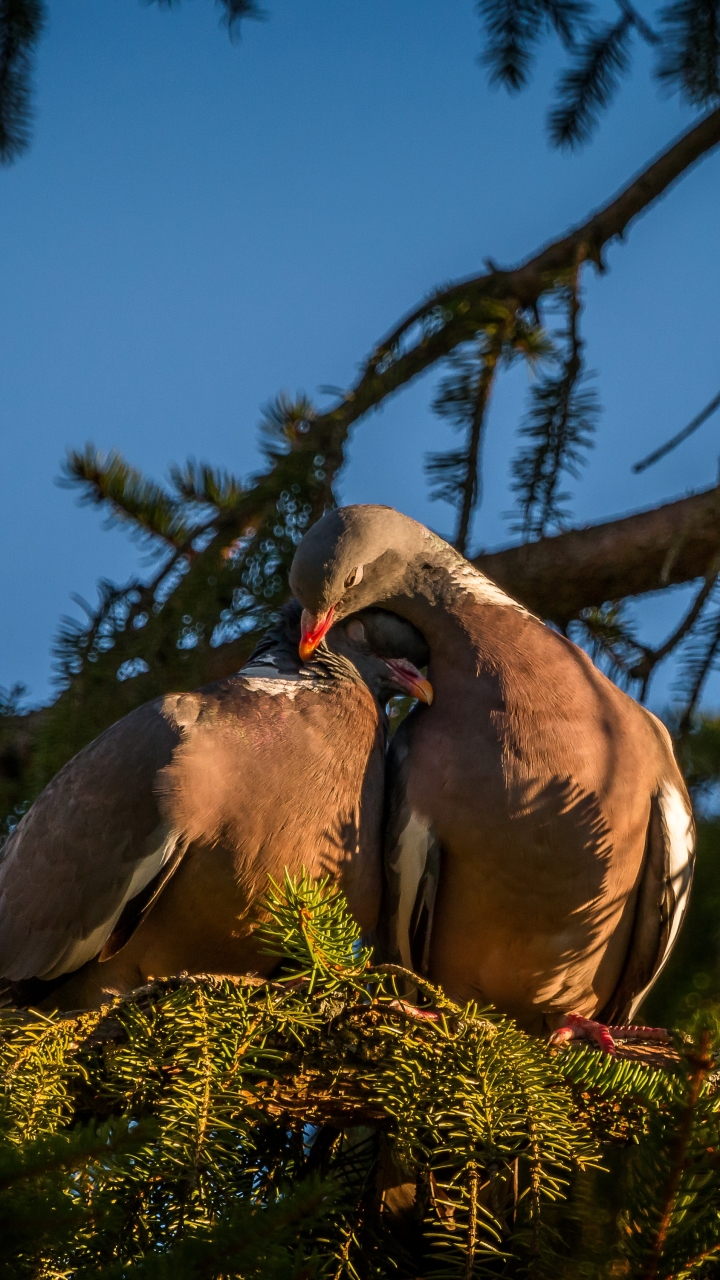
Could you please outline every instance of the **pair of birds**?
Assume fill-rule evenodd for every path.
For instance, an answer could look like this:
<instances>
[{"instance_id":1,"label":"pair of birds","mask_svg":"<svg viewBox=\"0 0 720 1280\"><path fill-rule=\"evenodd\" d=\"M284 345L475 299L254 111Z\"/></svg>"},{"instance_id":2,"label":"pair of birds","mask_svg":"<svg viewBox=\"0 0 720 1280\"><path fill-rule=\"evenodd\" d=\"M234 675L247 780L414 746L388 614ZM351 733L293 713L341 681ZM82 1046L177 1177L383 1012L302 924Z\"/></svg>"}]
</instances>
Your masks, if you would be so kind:
<instances>
[{"instance_id":1,"label":"pair of birds","mask_svg":"<svg viewBox=\"0 0 720 1280\"><path fill-rule=\"evenodd\" d=\"M336 875L362 928L372 928L381 902L380 849L384 824L385 882L381 945L387 955L425 973L453 998L493 1002L531 1032L549 1033L574 1020L618 1021L632 1015L669 953L685 909L692 873L694 829L688 796L663 725L605 678L579 648L526 611L429 530L388 507L353 506L329 513L305 535L294 559L289 582L302 611L298 664L292 648L292 615L238 676L198 693L166 698L126 717L67 765L17 826L0 867L0 973L17 980L79 972L62 986L63 1000L97 1000L109 986L125 990L147 976L180 970L264 971L252 939L258 896L283 865ZM392 741L383 818L382 698L399 687L421 698ZM427 658L434 700L418 671Z\"/></svg>"}]
</instances>

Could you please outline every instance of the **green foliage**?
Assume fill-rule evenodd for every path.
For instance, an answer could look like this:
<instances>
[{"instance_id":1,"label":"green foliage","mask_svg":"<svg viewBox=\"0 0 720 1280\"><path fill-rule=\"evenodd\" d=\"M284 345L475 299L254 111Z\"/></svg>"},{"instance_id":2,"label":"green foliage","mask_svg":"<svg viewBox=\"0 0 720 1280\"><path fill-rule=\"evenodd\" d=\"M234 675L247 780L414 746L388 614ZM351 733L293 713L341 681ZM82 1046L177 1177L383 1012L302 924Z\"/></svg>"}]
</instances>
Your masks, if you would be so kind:
<instances>
[{"instance_id":1,"label":"green foliage","mask_svg":"<svg viewBox=\"0 0 720 1280\"><path fill-rule=\"evenodd\" d=\"M697 800L707 799L720 780L720 719L716 716L704 713L695 719L689 732L680 741L678 745L679 757L688 786Z\"/></svg>"},{"instance_id":2,"label":"green foliage","mask_svg":"<svg viewBox=\"0 0 720 1280\"><path fill-rule=\"evenodd\" d=\"M285 1265L284 1273L353 1276L412 1275L418 1247L427 1276L471 1276L552 1250L545 1217L576 1169L594 1161L594 1144L547 1049L493 1013L455 1006L423 983L422 1010L407 1004L397 991L404 972L372 968L338 892L304 879L270 895L266 939L287 956L287 967L275 982L204 977L161 980L99 1011L66 1018L17 1013L3 1014L0 1069L4 1090L1 1124L7 1193L25 1201L10 1253L0 1253L7 1276L79 1274L89 1267L109 1277L163 1273L218 1275L226 1270L227 1240L238 1238L231 1274L259 1276L271 1244ZM403 1182L416 1188L409 1247L392 1194ZM46 1231L33 1232L33 1216L46 1191L59 1211ZM518 1169L518 1196L508 1201Z\"/></svg>"},{"instance_id":3,"label":"green foliage","mask_svg":"<svg viewBox=\"0 0 720 1280\"><path fill-rule=\"evenodd\" d=\"M146 479L114 452L105 458L90 446L68 455L62 483L78 491L81 502L102 506L111 524L120 524L141 541L153 565L149 578L136 577L122 587L101 580L96 608L82 602L88 620L64 619L56 646L56 671L60 697L35 723L31 758L21 761L22 780L7 788L5 815L35 796L65 762L106 727L141 703L167 692L189 690L238 669L287 597L287 572L296 546L308 524L333 504L332 483L341 460L327 428L315 431L313 407L305 397L292 398L282 395L265 412L261 426L261 447L270 469L245 483L194 459L171 469L167 487Z\"/></svg>"},{"instance_id":4,"label":"green foliage","mask_svg":"<svg viewBox=\"0 0 720 1280\"><path fill-rule=\"evenodd\" d=\"M258 931L266 942L265 953L285 961L284 969L289 972L291 982L306 979L308 995L312 995L318 987L328 992L337 987L347 988L354 981L362 986L370 963L371 951L360 944L357 927L348 912L345 897L338 888L331 886L329 877L314 882L304 874L297 885L286 869L282 889L270 878L270 888L265 899L270 921Z\"/></svg>"},{"instance_id":5,"label":"green foliage","mask_svg":"<svg viewBox=\"0 0 720 1280\"><path fill-rule=\"evenodd\" d=\"M720 1102L715 1066L720 1040L717 1018L701 1011L678 1042L679 1053L657 1063L609 1058L588 1047L553 1051L490 1010L456 1006L430 985L394 966L373 967L337 889L303 878L269 890L265 943L284 963L275 981L199 976L160 980L98 1011L63 1018L8 1011L0 1017L0 1227L1 1279L95 1275L104 1280L237 1276L243 1279L426 1277L431 1280L488 1276L653 1276L661 1280L698 1273L720 1250L718 1217ZM420 990L418 1004L409 1004L400 992L410 981Z\"/></svg>"},{"instance_id":6,"label":"green foliage","mask_svg":"<svg viewBox=\"0 0 720 1280\"><path fill-rule=\"evenodd\" d=\"M615 1116L615 1141L604 1148L603 1159L608 1173L577 1179L562 1225L567 1257L554 1273L558 1277L596 1277L627 1276L645 1280L676 1280L689 1275L711 1276L720 1257L720 1224L717 1211L720 1182L720 1163L717 1155L720 1136L720 1095L716 1072L720 1040L720 1019L708 1009L696 1016L680 1040L680 1062L677 1071L658 1073L656 1080L638 1075L637 1065L604 1059L603 1072L583 1072L577 1053L567 1066L568 1074L583 1075L581 1098L588 1098L597 1118L603 1099Z\"/></svg>"}]
</instances>

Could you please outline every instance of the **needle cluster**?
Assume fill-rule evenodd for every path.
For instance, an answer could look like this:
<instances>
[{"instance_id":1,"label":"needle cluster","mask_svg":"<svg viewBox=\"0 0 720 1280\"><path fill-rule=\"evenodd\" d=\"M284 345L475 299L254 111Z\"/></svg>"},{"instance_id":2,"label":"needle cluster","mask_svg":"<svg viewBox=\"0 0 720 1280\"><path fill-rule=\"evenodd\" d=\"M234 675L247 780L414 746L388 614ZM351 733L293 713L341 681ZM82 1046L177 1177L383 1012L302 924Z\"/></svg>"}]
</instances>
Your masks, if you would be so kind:
<instances>
[{"instance_id":1,"label":"needle cluster","mask_svg":"<svg viewBox=\"0 0 720 1280\"><path fill-rule=\"evenodd\" d=\"M712 1204L719 1188L720 1105L715 1072L718 1028L705 1020L664 1065L608 1059L585 1047L556 1054L491 1010L456 1006L428 984L392 966L373 966L337 889L303 879L270 889L264 937L281 966L272 981L196 975L158 981L94 1012L57 1017L11 1011L1 1016L0 1209L5 1229L0 1246L0 1273L7 1277L157 1277L386 1277L565 1276L582 1256L585 1274L612 1274L595 1267L586 1201L588 1184L608 1203L603 1255L668 1279L687 1261L717 1248L720 1234ZM601 1169L621 1151L625 1200L612 1209L614 1180Z\"/></svg>"}]
</instances>

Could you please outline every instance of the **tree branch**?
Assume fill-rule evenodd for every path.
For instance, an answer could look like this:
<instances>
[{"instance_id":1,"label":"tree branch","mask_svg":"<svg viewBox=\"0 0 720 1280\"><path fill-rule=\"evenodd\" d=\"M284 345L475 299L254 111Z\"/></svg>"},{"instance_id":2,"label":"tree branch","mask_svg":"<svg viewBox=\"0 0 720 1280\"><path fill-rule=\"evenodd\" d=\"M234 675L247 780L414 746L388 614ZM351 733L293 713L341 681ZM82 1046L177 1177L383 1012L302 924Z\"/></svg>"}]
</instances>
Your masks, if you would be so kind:
<instances>
[{"instance_id":1,"label":"tree branch","mask_svg":"<svg viewBox=\"0 0 720 1280\"><path fill-rule=\"evenodd\" d=\"M472 561L477 567L539 615L565 627L582 609L629 596L639 595L704 577L720 546L720 485L677 501L638 513L503 550L483 553Z\"/></svg>"},{"instance_id":2,"label":"tree branch","mask_svg":"<svg viewBox=\"0 0 720 1280\"><path fill-rule=\"evenodd\" d=\"M518 308L532 307L553 282L571 270L579 258L589 258L601 267L603 248L613 239L623 236L630 224L702 156L720 144L720 108L715 109L684 134L626 186L619 194L582 224L511 270L492 269L480 275L472 276L433 293L428 300L412 311L383 339L367 361L362 374L341 403L316 419L316 426L333 424L337 443L344 438L350 425L472 336L483 319L483 305L487 299L511 299Z\"/></svg>"},{"instance_id":3,"label":"tree branch","mask_svg":"<svg viewBox=\"0 0 720 1280\"><path fill-rule=\"evenodd\" d=\"M455 545L462 554L466 554L471 519L476 506L480 491L479 474L479 457L488 405L502 347L504 335L501 330L484 356L480 373L478 379L477 390L470 428L467 452L467 463L465 477L461 487L462 498L455 541Z\"/></svg>"}]
</instances>

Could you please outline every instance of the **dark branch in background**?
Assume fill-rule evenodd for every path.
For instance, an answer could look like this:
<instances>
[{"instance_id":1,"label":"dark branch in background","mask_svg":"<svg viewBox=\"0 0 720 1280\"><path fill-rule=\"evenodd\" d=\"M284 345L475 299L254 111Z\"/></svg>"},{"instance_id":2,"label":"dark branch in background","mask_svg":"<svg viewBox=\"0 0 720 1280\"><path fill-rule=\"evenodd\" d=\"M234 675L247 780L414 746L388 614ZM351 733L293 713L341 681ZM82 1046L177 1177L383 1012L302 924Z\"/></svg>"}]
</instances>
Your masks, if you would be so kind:
<instances>
[{"instance_id":1,"label":"dark branch in background","mask_svg":"<svg viewBox=\"0 0 720 1280\"><path fill-rule=\"evenodd\" d=\"M502 304L494 303L487 306L488 319L473 348L462 350L450 357L451 373L441 381L432 407L438 415L450 420L455 429L466 432L465 448L428 454L425 468L432 484L431 499L447 501L458 508L458 521L454 545L464 554L466 550L472 519L482 497L481 470L481 453L492 387L501 363L508 365L521 356L532 365L553 351L539 323L529 323Z\"/></svg>"},{"instance_id":2,"label":"dark branch in background","mask_svg":"<svg viewBox=\"0 0 720 1280\"><path fill-rule=\"evenodd\" d=\"M720 602L714 590L713 608L695 627L678 683L678 692L683 695L684 708L679 721L678 732L680 736L687 734L692 727L695 714L703 689L710 674L717 666L720 655ZM713 589L717 581L717 573L712 582Z\"/></svg>"},{"instance_id":3,"label":"dark branch in background","mask_svg":"<svg viewBox=\"0 0 720 1280\"><path fill-rule=\"evenodd\" d=\"M44 25L45 7L41 0L0 0L0 163L10 164L27 148L30 138L32 57Z\"/></svg>"},{"instance_id":4,"label":"dark branch in background","mask_svg":"<svg viewBox=\"0 0 720 1280\"><path fill-rule=\"evenodd\" d=\"M576 619L568 628L568 632L575 641L582 644L590 653L594 661L620 686L628 688L632 685L631 667L637 660L642 648L635 635L635 629L627 619L626 601L612 601L599 607L584 608Z\"/></svg>"},{"instance_id":5,"label":"dark branch in background","mask_svg":"<svg viewBox=\"0 0 720 1280\"><path fill-rule=\"evenodd\" d=\"M481 495L480 468L480 453L490 396L502 348L502 336L495 336L482 357L476 380L469 424L468 442L465 463L465 473L459 484L460 508L454 546L463 554L466 550L471 518Z\"/></svg>"},{"instance_id":6,"label":"dark branch in background","mask_svg":"<svg viewBox=\"0 0 720 1280\"><path fill-rule=\"evenodd\" d=\"M662 54L656 70L657 77L665 87L677 91L693 106L703 106L720 98L720 14L716 0L678 0L662 10L663 38Z\"/></svg>"},{"instance_id":7,"label":"dark branch in background","mask_svg":"<svg viewBox=\"0 0 720 1280\"><path fill-rule=\"evenodd\" d=\"M488 36L487 47L477 61L489 70L491 83L498 83L510 91L518 91L527 84L536 44L553 29L567 49L573 46L576 31L583 22L589 10L589 5L583 0L494 0L478 0L477 9Z\"/></svg>"},{"instance_id":8,"label":"dark branch in background","mask_svg":"<svg viewBox=\"0 0 720 1280\"><path fill-rule=\"evenodd\" d=\"M684 428L664 444L632 466L633 473L640 473L661 459L683 442L699 428L720 406L720 392L694 419Z\"/></svg>"},{"instance_id":9,"label":"dark branch in background","mask_svg":"<svg viewBox=\"0 0 720 1280\"><path fill-rule=\"evenodd\" d=\"M659 35L628 0L618 0L621 15L616 22L599 26L589 23L590 5L562 5L557 12L541 0L482 0L477 9L485 25L486 45L479 62L489 69L490 83L501 83L508 91L518 91L528 84L532 64L541 41L554 29L573 58L573 64L559 75L556 92L557 104L548 117L550 140L556 147L575 146L586 142L617 91L621 77L630 70L630 42L633 30L647 43L658 48L659 58L654 72L660 83L698 108L713 106L720 97L720 17L717 0L677 0L660 11L663 34Z\"/></svg>"},{"instance_id":10,"label":"dark branch in background","mask_svg":"<svg viewBox=\"0 0 720 1280\"><path fill-rule=\"evenodd\" d=\"M657 666L677 648L694 627L715 587L720 569L720 552L713 559L705 574L703 583L690 607L677 627L662 645L655 649L644 647L643 658L628 671L629 677L641 680L641 701L645 699L650 679Z\"/></svg>"},{"instance_id":11,"label":"dark branch in background","mask_svg":"<svg viewBox=\"0 0 720 1280\"><path fill-rule=\"evenodd\" d=\"M223 9L222 22L227 28L232 39L240 34L240 24L245 19L260 21L265 20L266 14L254 0L216 0L216 4ZM179 7L181 0L149 0L149 3L157 3L159 8L170 9Z\"/></svg>"},{"instance_id":12,"label":"dark branch in background","mask_svg":"<svg viewBox=\"0 0 720 1280\"><path fill-rule=\"evenodd\" d=\"M257 4L255 0L215 0L224 9L223 22L232 37L239 33L240 24L243 19L251 19L257 21L264 21L267 15Z\"/></svg>"},{"instance_id":13,"label":"dark branch in background","mask_svg":"<svg viewBox=\"0 0 720 1280\"><path fill-rule=\"evenodd\" d=\"M608 602L656 591L703 578L720 547L720 486L656 508L501 550L486 552L475 557L472 563L533 611L564 629L586 609L599 609Z\"/></svg>"},{"instance_id":14,"label":"dark branch in background","mask_svg":"<svg viewBox=\"0 0 720 1280\"><path fill-rule=\"evenodd\" d=\"M518 311L532 313L542 295L565 283L578 260L589 259L601 267L603 250L613 240L624 235L632 222L664 193L690 167L720 143L720 108L692 127L637 176L615 198L579 226L509 271L493 268L432 293L428 300L408 314L379 344L365 363L359 378L338 404L316 418L317 427L331 430L338 447L342 447L351 425L463 344L474 340L477 330L487 323L487 300L500 301Z\"/></svg>"},{"instance_id":15,"label":"dark branch in background","mask_svg":"<svg viewBox=\"0 0 720 1280\"><path fill-rule=\"evenodd\" d=\"M661 38L629 0L617 0L618 5L622 12L630 17L633 24L644 41L651 46L659 45L661 42Z\"/></svg>"},{"instance_id":16,"label":"dark branch in background","mask_svg":"<svg viewBox=\"0 0 720 1280\"><path fill-rule=\"evenodd\" d=\"M565 348L559 372L544 374L531 390L531 406L520 432L529 442L512 464L512 488L518 496L521 514L519 526L524 538L538 538L554 528L561 528L568 514L563 505L569 496L558 489L564 472L577 479L592 442L599 407L594 389L582 389L583 371L583 344L579 331L580 300L578 263L569 287L561 292L567 312L567 328L562 337Z\"/></svg>"},{"instance_id":17,"label":"dark branch in background","mask_svg":"<svg viewBox=\"0 0 720 1280\"><path fill-rule=\"evenodd\" d=\"M598 122L600 114L608 107L617 90L621 77L627 74L630 64L629 48L634 22L630 14L625 12L616 23L601 28L590 36L575 54L575 65L561 75L557 90L557 104L549 114L548 129L552 144L557 147L574 147L588 141Z\"/></svg>"},{"instance_id":18,"label":"dark branch in background","mask_svg":"<svg viewBox=\"0 0 720 1280\"><path fill-rule=\"evenodd\" d=\"M705 571L702 584L689 608L677 626L660 646L653 648L642 643L637 639L634 626L629 623L626 614L626 600L609 602L601 607L582 610L576 623L572 625L577 639L585 643L594 658L617 683L634 689L641 703L645 701L651 679L657 667L689 637L705 634L706 620L696 627L715 588L720 570L720 550ZM700 685L695 691L694 674L687 675L688 661L683 684L692 686L687 696L691 716L700 691Z\"/></svg>"}]
</instances>

